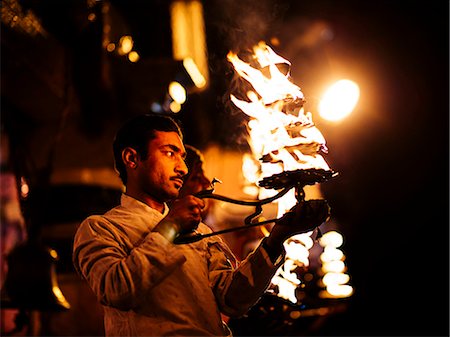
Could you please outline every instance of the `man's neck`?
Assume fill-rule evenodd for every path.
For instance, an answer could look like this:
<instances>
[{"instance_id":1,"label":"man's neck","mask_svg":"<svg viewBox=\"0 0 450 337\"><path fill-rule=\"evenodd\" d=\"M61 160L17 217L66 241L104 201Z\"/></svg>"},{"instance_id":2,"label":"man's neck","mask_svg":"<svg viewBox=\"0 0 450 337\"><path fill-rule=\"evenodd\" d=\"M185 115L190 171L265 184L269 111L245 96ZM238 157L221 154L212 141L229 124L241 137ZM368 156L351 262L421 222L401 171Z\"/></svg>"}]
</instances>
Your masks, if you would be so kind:
<instances>
[{"instance_id":1,"label":"man's neck","mask_svg":"<svg viewBox=\"0 0 450 337\"><path fill-rule=\"evenodd\" d=\"M164 212L165 206L164 202L161 202L152 197L147 194L143 193L139 193L128 190L125 193L129 196L138 200L144 203L150 207L162 213Z\"/></svg>"}]
</instances>

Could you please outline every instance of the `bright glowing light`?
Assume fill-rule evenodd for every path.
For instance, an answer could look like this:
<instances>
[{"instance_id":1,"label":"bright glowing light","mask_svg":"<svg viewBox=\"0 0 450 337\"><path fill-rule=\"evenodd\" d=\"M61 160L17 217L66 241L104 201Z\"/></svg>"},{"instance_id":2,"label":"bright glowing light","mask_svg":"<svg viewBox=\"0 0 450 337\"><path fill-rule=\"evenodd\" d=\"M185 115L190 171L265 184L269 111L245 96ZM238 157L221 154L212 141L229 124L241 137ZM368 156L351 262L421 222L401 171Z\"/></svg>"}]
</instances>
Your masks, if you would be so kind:
<instances>
[{"instance_id":1,"label":"bright glowing light","mask_svg":"<svg viewBox=\"0 0 450 337\"><path fill-rule=\"evenodd\" d=\"M295 289L296 289L298 285L297 283L293 283L288 280L284 279L277 275L271 280L273 284L278 286L279 291L277 295L292 302L293 303L297 303L297 299L295 295Z\"/></svg>"},{"instance_id":2,"label":"bright glowing light","mask_svg":"<svg viewBox=\"0 0 450 337\"><path fill-rule=\"evenodd\" d=\"M245 152L242 159L242 171L244 176L246 180L246 184L243 188L244 193L252 196L257 197L259 193L259 187L257 186L257 182L259 178L259 165L251 155Z\"/></svg>"},{"instance_id":3,"label":"bright glowing light","mask_svg":"<svg viewBox=\"0 0 450 337\"><path fill-rule=\"evenodd\" d=\"M348 274L338 273L334 273L330 272L325 274L322 280L325 285L342 284L349 282L350 278Z\"/></svg>"},{"instance_id":4,"label":"bright glowing light","mask_svg":"<svg viewBox=\"0 0 450 337\"><path fill-rule=\"evenodd\" d=\"M53 286L52 289L53 292L58 299L64 298L63 297L63 295L60 289L61 288L56 287L58 286Z\"/></svg>"},{"instance_id":5,"label":"bright glowing light","mask_svg":"<svg viewBox=\"0 0 450 337\"><path fill-rule=\"evenodd\" d=\"M348 116L352 111L356 105L359 99L360 91L359 86L355 82L345 79L336 82L327 90L319 104L319 112L321 117L327 120L334 121L340 120Z\"/></svg>"},{"instance_id":6,"label":"bright glowing light","mask_svg":"<svg viewBox=\"0 0 450 337\"><path fill-rule=\"evenodd\" d=\"M336 248L341 246L343 243L343 238L342 234L341 234L336 231L332 230L333 231L326 232L320 239L320 245L324 247L327 246L327 247L331 246Z\"/></svg>"},{"instance_id":7,"label":"bright glowing light","mask_svg":"<svg viewBox=\"0 0 450 337\"><path fill-rule=\"evenodd\" d=\"M345 271L346 269L345 263L342 261L331 261L323 264L322 268L323 272L327 273L330 272L340 273Z\"/></svg>"},{"instance_id":8,"label":"bright glowing light","mask_svg":"<svg viewBox=\"0 0 450 337\"><path fill-rule=\"evenodd\" d=\"M303 245L293 242L294 241L290 241L284 245L286 251L286 255L289 259L286 262L295 260L300 262L306 266L310 265L309 264L309 252L308 248L303 246Z\"/></svg>"},{"instance_id":9,"label":"bright glowing light","mask_svg":"<svg viewBox=\"0 0 450 337\"><path fill-rule=\"evenodd\" d=\"M173 100L177 102L179 104L183 104L186 100L186 91L184 87L179 83L175 81L174 81L169 84L169 86L168 91Z\"/></svg>"},{"instance_id":10,"label":"bright glowing light","mask_svg":"<svg viewBox=\"0 0 450 337\"><path fill-rule=\"evenodd\" d=\"M298 302L295 294L295 290L301 282L297 277L297 276L293 271L296 269L297 265L292 259L287 259L284 264L280 268L277 275L272 280L273 284L278 285L279 291L278 295L283 298L284 298L294 303Z\"/></svg>"},{"instance_id":11,"label":"bright glowing light","mask_svg":"<svg viewBox=\"0 0 450 337\"><path fill-rule=\"evenodd\" d=\"M181 110L181 106L178 102L174 101L170 103L169 107L172 112L177 113Z\"/></svg>"},{"instance_id":12,"label":"bright glowing light","mask_svg":"<svg viewBox=\"0 0 450 337\"><path fill-rule=\"evenodd\" d=\"M324 275L321 280L322 284L326 286L326 290L320 291L319 296L323 298L342 298L351 296L353 293L353 288L349 285L344 284L350 281L350 276L344 273L346 270L346 266L344 262L345 257L342 251L338 249L343 243L343 236L339 233L335 231L329 231L322 236L319 242L324 248L323 252L320 256L322 263L322 271Z\"/></svg>"},{"instance_id":13,"label":"bright glowing light","mask_svg":"<svg viewBox=\"0 0 450 337\"><path fill-rule=\"evenodd\" d=\"M251 64L246 62L233 52L228 53L227 58L232 63L237 74L249 84L251 88L242 93L244 97L231 94L230 98L234 105L250 117L248 124L249 142L254 158L245 157L244 174L249 183L255 183L262 178L286 171L313 168L329 170L329 166L322 156L327 150L324 137L312 121L312 114L303 110L304 96L300 88L291 81L290 70L291 63L277 54L268 46L262 41L253 48L254 57ZM272 283L278 286L278 295L294 303L298 302L295 291L301 283L295 271L298 266L309 267L309 251L314 243L311 238L312 230L310 232L294 236L284 243L286 251L286 259L284 264L273 278ZM278 212L277 217L281 216L297 202L294 189L290 191L276 201L278 205ZM274 195L277 190L260 188L258 198L263 199Z\"/></svg>"},{"instance_id":14,"label":"bright glowing light","mask_svg":"<svg viewBox=\"0 0 450 337\"><path fill-rule=\"evenodd\" d=\"M119 43L119 54L123 55L127 54L132 50L134 42L133 41L132 37L127 35L120 38Z\"/></svg>"},{"instance_id":15,"label":"bright glowing light","mask_svg":"<svg viewBox=\"0 0 450 337\"><path fill-rule=\"evenodd\" d=\"M303 94L298 86L291 81L289 70L291 63L278 55L268 46L263 41L253 47L254 59L258 63L253 66L239 58L237 54L229 51L227 58L233 65L236 72L251 85L252 89L247 91L247 99L240 99L234 95L230 95L231 101L241 110L253 119L248 124L250 138L249 142L256 160L260 162L260 158L265 158L260 167L260 178L290 170L314 168L330 169L321 154L327 152L323 135L315 126L310 112L305 112L303 108ZM285 196L277 200L278 206L278 216L282 215L296 203L294 191L290 190ZM277 191L268 189L261 189L259 198L266 198L274 195Z\"/></svg>"},{"instance_id":16,"label":"bright glowing light","mask_svg":"<svg viewBox=\"0 0 450 337\"><path fill-rule=\"evenodd\" d=\"M21 177L20 189L21 197L23 198L27 198L29 194L30 188L29 190L29 186L24 177Z\"/></svg>"},{"instance_id":17,"label":"bright glowing light","mask_svg":"<svg viewBox=\"0 0 450 337\"><path fill-rule=\"evenodd\" d=\"M310 249L313 247L314 243L314 242L311 238L310 234L304 233L300 234L298 234L291 237L290 240L292 240L296 241L296 240L300 241L305 248L309 250Z\"/></svg>"},{"instance_id":18,"label":"bright glowing light","mask_svg":"<svg viewBox=\"0 0 450 337\"><path fill-rule=\"evenodd\" d=\"M206 85L206 80L200 71L196 64L192 58L185 58L183 61L183 65L194 83L196 87L201 88L205 87Z\"/></svg>"},{"instance_id":19,"label":"bright glowing light","mask_svg":"<svg viewBox=\"0 0 450 337\"><path fill-rule=\"evenodd\" d=\"M55 296L57 299L60 305L64 306L66 309L70 309L71 306L70 305L65 298L61 290L57 285L53 285L52 287L52 291ZM52 274L52 278L57 276L53 275Z\"/></svg>"},{"instance_id":20,"label":"bright glowing light","mask_svg":"<svg viewBox=\"0 0 450 337\"><path fill-rule=\"evenodd\" d=\"M186 59L190 59L189 63L193 63L201 76L193 75L187 70L197 88L204 89L207 84L209 76L209 69L207 53L206 37L202 1L196 0L184 1L176 0L170 2L170 21L172 36L173 59L178 60L183 60L184 64Z\"/></svg>"},{"instance_id":21,"label":"bright glowing light","mask_svg":"<svg viewBox=\"0 0 450 337\"><path fill-rule=\"evenodd\" d=\"M327 247L324 248L324 252L320 255L320 258L323 263L338 260L342 260L344 259L344 255L342 251L336 248L327 246Z\"/></svg>"},{"instance_id":22,"label":"bright glowing light","mask_svg":"<svg viewBox=\"0 0 450 337\"><path fill-rule=\"evenodd\" d=\"M134 63L137 62L140 58L139 54L135 51L131 51L128 55L129 62L130 61Z\"/></svg>"},{"instance_id":23,"label":"bright glowing light","mask_svg":"<svg viewBox=\"0 0 450 337\"><path fill-rule=\"evenodd\" d=\"M327 287L327 292L331 295L335 297L349 297L353 292L353 288L349 285L338 284L334 284L332 285Z\"/></svg>"},{"instance_id":24,"label":"bright glowing light","mask_svg":"<svg viewBox=\"0 0 450 337\"><path fill-rule=\"evenodd\" d=\"M108 46L107 44L106 48L108 52L112 52L114 51L116 47L114 43L108 43Z\"/></svg>"},{"instance_id":25,"label":"bright glowing light","mask_svg":"<svg viewBox=\"0 0 450 337\"><path fill-rule=\"evenodd\" d=\"M58 259L58 255L56 251L54 249L50 249L49 252L50 254L55 260Z\"/></svg>"}]
</instances>

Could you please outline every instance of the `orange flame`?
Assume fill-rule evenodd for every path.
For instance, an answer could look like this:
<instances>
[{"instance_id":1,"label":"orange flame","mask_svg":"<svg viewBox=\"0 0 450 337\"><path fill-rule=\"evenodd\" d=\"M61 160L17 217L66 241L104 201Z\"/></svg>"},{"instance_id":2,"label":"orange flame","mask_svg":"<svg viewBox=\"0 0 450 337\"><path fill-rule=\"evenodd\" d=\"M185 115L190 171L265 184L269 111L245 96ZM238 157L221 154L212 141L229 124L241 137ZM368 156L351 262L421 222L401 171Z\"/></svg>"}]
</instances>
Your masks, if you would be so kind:
<instances>
[{"instance_id":1,"label":"orange flame","mask_svg":"<svg viewBox=\"0 0 450 337\"><path fill-rule=\"evenodd\" d=\"M254 158L244 155L244 176L252 172L254 176L248 176L248 180L254 183L261 179L284 171L315 168L329 170L328 166L321 154L327 152L324 138L313 122L311 112L304 112L303 105L305 101L300 88L291 81L290 74L290 62L278 55L268 46L264 42L260 42L253 50L252 65L243 61L236 53L229 52L227 58L233 65L237 73L251 85L252 89L244 94L245 99L240 99L234 93L230 97L232 102L251 118L248 124L249 142ZM284 265L274 277L271 282L277 285L279 290L278 295L296 303L295 289L301 281L296 278L294 271L298 264L309 265L307 244L293 246L286 242L287 259ZM278 207L278 216L282 215L296 203L295 192L292 190L281 198L277 199ZM274 190L259 189L259 197L263 198L275 194ZM302 242L312 241L309 237L312 232L295 236ZM255 170L256 163L260 165L260 171ZM245 160L253 160L253 165L245 162ZM254 177L255 171L260 177ZM246 173L245 168L250 169Z\"/></svg>"},{"instance_id":2,"label":"orange flame","mask_svg":"<svg viewBox=\"0 0 450 337\"><path fill-rule=\"evenodd\" d=\"M288 170L315 168L330 169L320 153L326 153L325 139L313 123L311 113L305 113L303 108L304 98L303 94L298 86L291 82L289 69L290 63L276 53L268 46L263 41L253 48L254 60L258 65L260 69L254 67L240 59L237 54L230 52L227 57L234 67L237 73L249 83L254 89L246 93L247 100L238 99L233 93L230 100L241 110L253 119L249 122L250 143L254 155L259 157L265 163L271 163L277 166L270 174L277 173ZM289 70L284 74L279 68Z\"/></svg>"},{"instance_id":3,"label":"orange flame","mask_svg":"<svg viewBox=\"0 0 450 337\"><path fill-rule=\"evenodd\" d=\"M250 137L249 141L255 161L262 161L259 179L275 174L290 170L315 168L329 170L328 166L321 153L327 153L324 137L312 121L312 116L310 112L305 112L303 108L304 96L299 87L291 81L290 72L290 62L278 55L268 46L263 41L253 48L252 65L243 61L236 53L229 52L227 58L233 65L237 73L251 85L252 89L246 93L246 99L239 99L234 93L230 97L232 102L252 119L248 122L248 129ZM278 209L281 215L296 202L292 195L288 196L291 201L282 209ZM275 193L270 191L260 190L260 198ZM279 205L284 201L278 200Z\"/></svg>"}]
</instances>

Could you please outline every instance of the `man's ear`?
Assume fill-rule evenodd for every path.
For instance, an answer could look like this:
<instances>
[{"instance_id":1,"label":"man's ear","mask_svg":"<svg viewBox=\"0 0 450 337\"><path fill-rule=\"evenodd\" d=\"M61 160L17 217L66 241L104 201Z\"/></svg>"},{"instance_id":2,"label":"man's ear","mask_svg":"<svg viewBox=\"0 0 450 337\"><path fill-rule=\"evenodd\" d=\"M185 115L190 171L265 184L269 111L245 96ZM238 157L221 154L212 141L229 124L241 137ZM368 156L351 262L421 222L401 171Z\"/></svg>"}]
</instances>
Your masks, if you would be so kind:
<instances>
[{"instance_id":1,"label":"man's ear","mask_svg":"<svg viewBox=\"0 0 450 337\"><path fill-rule=\"evenodd\" d=\"M133 169L137 167L138 163L139 156L135 149L134 149L130 147L127 147L123 149L122 154L122 159L124 163L127 168L133 168Z\"/></svg>"}]
</instances>

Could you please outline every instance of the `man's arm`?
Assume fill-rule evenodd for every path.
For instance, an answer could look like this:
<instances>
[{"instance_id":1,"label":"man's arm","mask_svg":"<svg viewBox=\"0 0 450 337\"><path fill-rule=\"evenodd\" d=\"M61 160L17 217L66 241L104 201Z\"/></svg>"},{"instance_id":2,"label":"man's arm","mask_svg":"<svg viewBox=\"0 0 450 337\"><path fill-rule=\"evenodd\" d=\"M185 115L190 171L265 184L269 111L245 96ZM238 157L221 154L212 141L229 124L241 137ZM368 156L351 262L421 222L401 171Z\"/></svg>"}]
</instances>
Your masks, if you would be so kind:
<instances>
[{"instance_id":1,"label":"man's arm","mask_svg":"<svg viewBox=\"0 0 450 337\"><path fill-rule=\"evenodd\" d=\"M269 236L263 239L258 248L243 260L239 267L234 271L226 270L225 263L215 262L215 267L209 272L215 286L214 290L222 311L229 316L238 317L246 313L250 307L256 303L270 284L271 280L280 266L284 263L285 252L283 243L288 238L294 235L310 231L328 219L329 215L329 206L325 200L311 200L296 205L279 220L273 227ZM212 259L222 260L220 248L213 248Z\"/></svg>"},{"instance_id":2,"label":"man's arm","mask_svg":"<svg viewBox=\"0 0 450 337\"><path fill-rule=\"evenodd\" d=\"M180 267L185 261L185 257L178 251L163 237L158 232L151 232L140 242L135 247L135 243L130 241L128 237L112 223L100 216L93 216L85 220L80 226L75 236L73 251L73 264L78 273L87 280L91 288L101 303L123 310L129 310L135 307L142 298L142 294L161 282L176 269Z\"/></svg>"}]
</instances>

